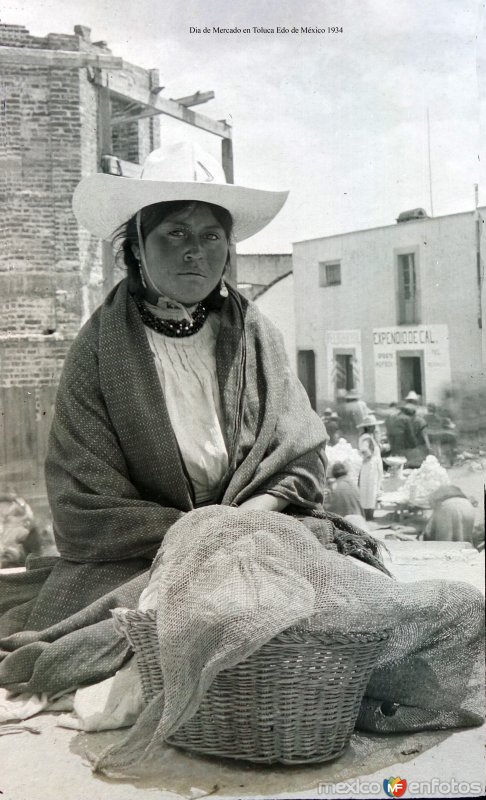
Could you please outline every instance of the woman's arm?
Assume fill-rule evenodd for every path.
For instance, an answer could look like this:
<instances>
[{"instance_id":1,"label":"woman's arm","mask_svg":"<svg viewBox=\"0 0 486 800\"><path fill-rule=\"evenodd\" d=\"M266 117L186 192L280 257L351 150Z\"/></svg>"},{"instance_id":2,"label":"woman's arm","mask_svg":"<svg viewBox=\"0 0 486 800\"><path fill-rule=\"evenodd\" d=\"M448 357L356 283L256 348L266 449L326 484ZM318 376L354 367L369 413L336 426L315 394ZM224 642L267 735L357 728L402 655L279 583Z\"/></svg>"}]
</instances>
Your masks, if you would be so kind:
<instances>
[{"instance_id":1,"label":"woman's arm","mask_svg":"<svg viewBox=\"0 0 486 800\"><path fill-rule=\"evenodd\" d=\"M288 505L288 501L283 498L277 497L266 492L265 494L253 496L239 505L239 509L250 510L281 511Z\"/></svg>"}]
</instances>

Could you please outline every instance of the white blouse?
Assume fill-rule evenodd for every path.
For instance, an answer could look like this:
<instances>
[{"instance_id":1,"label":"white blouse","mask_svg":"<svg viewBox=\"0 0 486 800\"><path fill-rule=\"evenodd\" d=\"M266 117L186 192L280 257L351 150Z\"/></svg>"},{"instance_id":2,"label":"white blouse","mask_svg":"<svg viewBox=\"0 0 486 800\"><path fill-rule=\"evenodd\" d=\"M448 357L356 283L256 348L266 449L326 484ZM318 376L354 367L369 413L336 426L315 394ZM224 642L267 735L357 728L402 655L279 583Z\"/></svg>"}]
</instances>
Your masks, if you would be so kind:
<instances>
[{"instance_id":1,"label":"white blouse","mask_svg":"<svg viewBox=\"0 0 486 800\"><path fill-rule=\"evenodd\" d=\"M216 368L216 341L219 329L219 314L211 312L201 330L189 337L171 338L145 327L149 343L166 402L169 415L185 466L194 490L196 504L208 504L216 498L220 484L228 468L228 457L223 431L224 424Z\"/></svg>"}]
</instances>

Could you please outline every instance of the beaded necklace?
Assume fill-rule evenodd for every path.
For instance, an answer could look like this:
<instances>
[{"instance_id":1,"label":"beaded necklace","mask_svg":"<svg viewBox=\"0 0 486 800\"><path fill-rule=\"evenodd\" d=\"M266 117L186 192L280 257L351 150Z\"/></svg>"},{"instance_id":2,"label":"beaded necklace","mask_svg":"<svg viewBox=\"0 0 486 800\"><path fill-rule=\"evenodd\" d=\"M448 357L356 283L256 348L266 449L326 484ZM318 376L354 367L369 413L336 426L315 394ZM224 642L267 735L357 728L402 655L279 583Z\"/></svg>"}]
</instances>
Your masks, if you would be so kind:
<instances>
[{"instance_id":1,"label":"beaded necklace","mask_svg":"<svg viewBox=\"0 0 486 800\"><path fill-rule=\"evenodd\" d=\"M192 315L192 321L186 319L178 320L164 320L154 315L145 305L139 297L133 296L143 323L157 332L169 337L178 338L192 336L200 330L204 324L209 313L209 309L201 302L198 303Z\"/></svg>"}]
</instances>

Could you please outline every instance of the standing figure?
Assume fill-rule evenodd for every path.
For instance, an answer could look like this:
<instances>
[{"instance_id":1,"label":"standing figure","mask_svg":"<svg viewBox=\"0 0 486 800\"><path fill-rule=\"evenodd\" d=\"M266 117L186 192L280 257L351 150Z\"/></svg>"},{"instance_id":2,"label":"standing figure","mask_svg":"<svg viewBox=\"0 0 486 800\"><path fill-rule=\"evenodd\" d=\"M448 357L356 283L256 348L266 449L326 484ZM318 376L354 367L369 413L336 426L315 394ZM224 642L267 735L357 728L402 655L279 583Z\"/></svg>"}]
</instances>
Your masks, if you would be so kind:
<instances>
[{"instance_id":1,"label":"standing figure","mask_svg":"<svg viewBox=\"0 0 486 800\"><path fill-rule=\"evenodd\" d=\"M390 447L390 454L393 456L405 456L407 451L416 447L417 443L411 416L406 409L405 404L399 408L398 413L394 414L388 416L386 426L388 439Z\"/></svg>"},{"instance_id":2,"label":"standing figure","mask_svg":"<svg viewBox=\"0 0 486 800\"><path fill-rule=\"evenodd\" d=\"M427 422L423 415L418 413L417 406L414 402L406 402L404 406L404 413L410 417L416 443L414 448L409 449L405 454L407 457L408 466L413 467L419 467L425 458L431 451L431 447L427 429Z\"/></svg>"},{"instance_id":3,"label":"standing figure","mask_svg":"<svg viewBox=\"0 0 486 800\"><path fill-rule=\"evenodd\" d=\"M374 414L369 413L365 418L357 427L360 432L358 443L358 448L361 441L365 436L369 435L373 440L374 448L372 456L375 460L380 473L380 484L383 477L384 470L381 449L381 444L379 430L379 425L383 424L383 420L377 420Z\"/></svg>"},{"instance_id":4,"label":"standing figure","mask_svg":"<svg viewBox=\"0 0 486 800\"><path fill-rule=\"evenodd\" d=\"M379 454L378 444L370 434L364 434L360 437L359 446L359 451L363 460L358 481L361 504L364 510L365 518L368 521L372 520L381 488L383 471L380 467L376 455L376 450Z\"/></svg>"}]
</instances>

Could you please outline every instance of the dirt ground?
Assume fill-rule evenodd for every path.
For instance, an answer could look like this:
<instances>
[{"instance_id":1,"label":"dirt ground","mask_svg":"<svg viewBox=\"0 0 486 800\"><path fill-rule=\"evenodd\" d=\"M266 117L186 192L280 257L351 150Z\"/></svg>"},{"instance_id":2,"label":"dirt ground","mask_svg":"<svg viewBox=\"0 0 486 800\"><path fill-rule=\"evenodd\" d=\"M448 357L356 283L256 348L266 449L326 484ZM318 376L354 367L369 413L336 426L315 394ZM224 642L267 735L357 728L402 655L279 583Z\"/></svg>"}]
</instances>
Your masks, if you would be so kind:
<instances>
[{"instance_id":1,"label":"dirt ground","mask_svg":"<svg viewBox=\"0 0 486 800\"><path fill-rule=\"evenodd\" d=\"M235 798L302 798L336 797L349 798L385 796L382 780L397 776L423 784L425 788L415 797L479 797L484 790L485 760L485 727L453 732L440 731L404 736L384 737L355 733L346 754L335 762L303 768L261 767L214 760L167 748L162 752L153 772L138 780L115 782L93 775L84 756L86 750L99 751L124 734L120 731L86 734L58 727L56 714L43 714L24 723L38 732L0 736L0 795L8 800L30 800L35 797L44 800L59 800L67 796L71 800L151 800L195 800L199 797ZM463 580L484 591L484 553L458 543L402 541L384 541L388 548L386 559L391 572L401 581L410 581L433 578ZM484 524L485 471L479 460L466 459L463 463L448 469L450 480L478 502L477 519Z\"/></svg>"}]
</instances>

